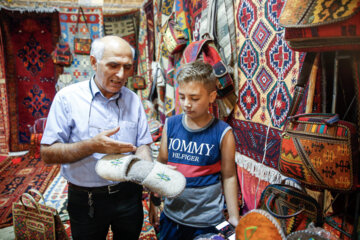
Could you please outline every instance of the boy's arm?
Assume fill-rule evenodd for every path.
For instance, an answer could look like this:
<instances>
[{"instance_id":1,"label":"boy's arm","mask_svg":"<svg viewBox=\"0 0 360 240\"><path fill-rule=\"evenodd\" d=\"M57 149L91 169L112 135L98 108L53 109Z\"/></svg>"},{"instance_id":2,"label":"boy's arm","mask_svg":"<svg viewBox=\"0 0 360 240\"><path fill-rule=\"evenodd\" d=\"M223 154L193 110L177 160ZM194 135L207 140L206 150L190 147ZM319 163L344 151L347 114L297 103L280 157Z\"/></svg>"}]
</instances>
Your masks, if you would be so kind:
<instances>
[{"instance_id":1,"label":"boy's arm","mask_svg":"<svg viewBox=\"0 0 360 240\"><path fill-rule=\"evenodd\" d=\"M221 146L221 170L223 185L224 192L227 208L229 214L229 218L228 220L232 225L236 227L238 223L239 218L238 199L237 200L238 194L238 187L236 171L235 158L235 141L234 136L231 130L225 134Z\"/></svg>"},{"instance_id":2,"label":"boy's arm","mask_svg":"<svg viewBox=\"0 0 360 240\"><path fill-rule=\"evenodd\" d=\"M160 223L159 220L160 209L155 205L159 205L159 203L154 203L153 199L157 201L154 202L159 202L161 201L159 197L155 196L154 197L154 193L149 193L151 194L149 206L149 220L151 224L155 227L158 227ZM159 154L157 160L159 162L164 163L162 164L167 164L168 156L167 145L167 141L166 126L163 130L160 145Z\"/></svg>"},{"instance_id":3,"label":"boy's arm","mask_svg":"<svg viewBox=\"0 0 360 240\"><path fill-rule=\"evenodd\" d=\"M159 153L157 160L162 163L165 164L167 164L168 158L167 140L166 126L163 130L161 140L160 146Z\"/></svg>"}]
</instances>

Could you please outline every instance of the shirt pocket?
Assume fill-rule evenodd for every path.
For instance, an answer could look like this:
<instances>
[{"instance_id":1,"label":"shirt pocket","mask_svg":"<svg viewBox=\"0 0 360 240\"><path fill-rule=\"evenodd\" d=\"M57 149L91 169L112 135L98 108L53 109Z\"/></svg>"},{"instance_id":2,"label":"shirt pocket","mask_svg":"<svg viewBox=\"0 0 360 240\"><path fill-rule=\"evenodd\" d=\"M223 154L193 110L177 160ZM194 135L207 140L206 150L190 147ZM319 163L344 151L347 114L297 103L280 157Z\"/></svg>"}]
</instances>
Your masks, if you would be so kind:
<instances>
[{"instance_id":1,"label":"shirt pocket","mask_svg":"<svg viewBox=\"0 0 360 240\"><path fill-rule=\"evenodd\" d=\"M115 135L115 139L119 141L124 142L130 143L134 145L136 145L137 133L137 124L136 122L124 121L120 121L119 123L120 129Z\"/></svg>"}]
</instances>

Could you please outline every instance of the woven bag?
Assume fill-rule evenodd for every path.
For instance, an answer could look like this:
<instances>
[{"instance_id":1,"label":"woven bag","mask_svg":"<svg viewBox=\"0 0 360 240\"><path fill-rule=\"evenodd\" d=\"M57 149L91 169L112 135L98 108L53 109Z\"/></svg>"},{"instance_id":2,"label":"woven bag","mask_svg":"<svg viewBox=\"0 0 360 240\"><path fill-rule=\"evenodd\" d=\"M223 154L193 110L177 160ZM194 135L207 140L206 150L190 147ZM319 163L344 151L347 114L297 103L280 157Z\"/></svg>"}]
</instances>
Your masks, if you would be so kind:
<instances>
[{"instance_id":1,"label":"woven bag","mask_svg":"<svg viewBox=\"0 0 360 240\"><path fill-rule=\"evenodd\" d=\"M262 193L259 204L259 208L267 211L280 222L282 228L286 235L298 230L305 230L309 224L313 222L317 226L321 226L323 221L320 207L316 200L306 193L305 189L300 189L283 183L286 181L280 184L271 184L266 187Z\"/></svg>"},{"instance_id":2,"label":"woven bag","mask_svg":"<svg viewBox=\"0 0 360 240\"><path fill-rule=\"evenodd\" d=\"M279 19L279 24L285 28L285 40L287 40L289 47L296 51L311 52L331 51L340 50L360 50L360 0L342 1L314 0L294 0L287 1Z\"/></svg>"},{"instance_id":3,"label":"woven bag","mask_svg":"<svg viewBox=\"0 0 360 240\"><path fill-rule=\"evenodd\" d=\"M12 210L14 231L16 239L21 240L30 240L34 239L39 240L67 240L69 239L67 235L58 213L57 210L44 204L41 204L34 199L29 193L23 193L18 203L13 203ZM30 189L29 192L33 192L40 196L40 199L44 200L44 199L41 193L34 189Z\"/></svg>"},{"instance_id":4,"label":"woven bag","mask_svg":"<svg viewBox=\"0 0 360 240\"><path fill-rule=\"evenodd\" d=\"M90 54L91 46L92 41L90 36L88 37L90 38L79 38L75 36L74 41L74 53L79 54L85 55L89 55ZM79 7L77 19L77 22L75 30L75 34L79 33L78 32L78 27L81 15L83 17L87 30L89 34L90 35L90 33L87 22L86 23L86 18L84 13L82 7Z\"/></svg>"}]
</instances>

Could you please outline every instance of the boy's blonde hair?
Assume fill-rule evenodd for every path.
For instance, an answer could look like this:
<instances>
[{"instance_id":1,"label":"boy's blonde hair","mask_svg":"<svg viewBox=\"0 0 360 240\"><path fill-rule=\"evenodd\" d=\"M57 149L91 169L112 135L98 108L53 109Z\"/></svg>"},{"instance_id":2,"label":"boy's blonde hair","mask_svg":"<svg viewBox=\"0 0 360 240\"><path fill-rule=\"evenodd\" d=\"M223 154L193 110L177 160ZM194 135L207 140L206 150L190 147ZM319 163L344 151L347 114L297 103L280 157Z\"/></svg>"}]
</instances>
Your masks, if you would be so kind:
<instances>
[{"instance_id":1,"label":"boy's blonde hair","mask_svg":"<svg viewBox=\"0 0 360 240\"><path fill-rule=\"evenodd\" d=\"M192 81L197 82L203 83L204 87L208 90L209 93L216 90L216 83L217 79L213 72L213 70L212 66L208 63L202 62L204 61L197 61L193 62L182 65L181 68L180 72L178 73L176 81L179 83L177 84L192 82Z\"/></svg>"}]
</instances>

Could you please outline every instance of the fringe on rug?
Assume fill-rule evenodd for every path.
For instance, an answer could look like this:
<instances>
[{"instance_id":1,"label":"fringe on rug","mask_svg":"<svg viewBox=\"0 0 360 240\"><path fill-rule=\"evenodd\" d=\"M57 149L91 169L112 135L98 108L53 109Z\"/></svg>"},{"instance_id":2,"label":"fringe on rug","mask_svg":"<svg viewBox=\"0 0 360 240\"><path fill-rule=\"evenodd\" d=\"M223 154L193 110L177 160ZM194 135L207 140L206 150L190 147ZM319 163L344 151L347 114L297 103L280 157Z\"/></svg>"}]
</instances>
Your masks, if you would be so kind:
<instances>
[{"instance_id":1,"label":"fringe on rug","mask_svg":"<svg viewBox=\"0 0 360 240\"><path fill-rule=\"evenodd\" d=\"M271 184L278 184L282 182L287 177L283 175L278 171L272 168L266 166L246 156L241 154L238 152L236 152L235 156L235 160L237 164L237 165L247 170L251 175L255 176L264 181L266 181L270 183Z\"/></svg>"},{"instance_id":2,"label":"fringe on rug","mask_svg":"<svg viewBox=\"0 0 360 240\"><path fill-rule=\"evenodd\" d=\"M9 11L19 11L20 13L29 12L46 13L50 13L54 12L59 11L59 8L57 7L43 7L37 6L31 7L20 7L22 6L12 7L8 6L0 5L0 10L3 9L5 9Z\"/></svg>"}]
</instances>

